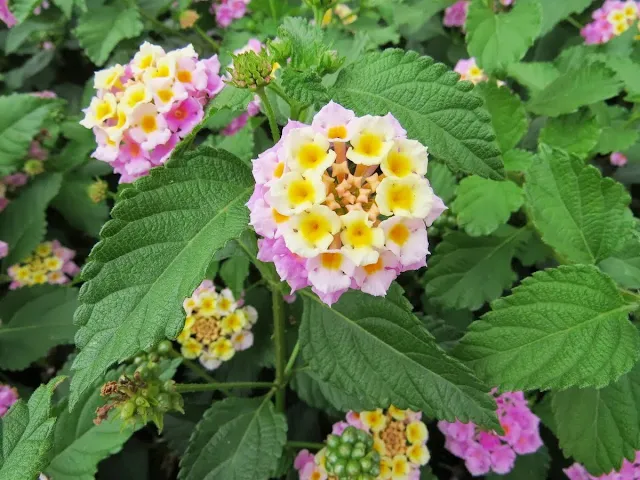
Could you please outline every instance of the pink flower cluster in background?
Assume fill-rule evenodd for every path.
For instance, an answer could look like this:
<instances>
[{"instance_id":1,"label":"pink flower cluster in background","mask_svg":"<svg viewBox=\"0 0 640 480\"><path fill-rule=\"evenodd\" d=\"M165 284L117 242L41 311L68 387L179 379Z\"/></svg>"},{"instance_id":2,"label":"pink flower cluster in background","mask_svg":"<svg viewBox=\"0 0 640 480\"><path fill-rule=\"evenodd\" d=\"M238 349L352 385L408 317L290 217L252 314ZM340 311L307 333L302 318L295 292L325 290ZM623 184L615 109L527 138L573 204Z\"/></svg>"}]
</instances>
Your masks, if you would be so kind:
<instances>
[{"instance_id":1,"label":"pink flower cluster in background","mask_svg":"<svg viewBox=\"0 0 640 480\"><path fill-rule=\"evenodd\" d=\"M17 390L13 387L7 386L9 385L0 384L0 417L3 417L12 405L17 402L18 398L19 398Z\"/></svg>"},{"instance_id":2,"label":"pink flower cluster in background","mask_svg":"<svg viewBox=\"0 0 640 480\"><path fill-rule=\"evenodd\" d=\"M628 160L626 156L623 153L619 152L613 152L610 156L610 164L619 167L621 167L627 164Z\"/></svg>"},{"instance_id":3,"label":"pink flower cluster in background","mask_svg":"<svg viewBox=\"0 0 640 480\"><path fill-rule=\"evenodd\" d=\"M281 141L253 160L253 170L256 186L248 205L250 210L250 223L260 236L258 259L274 263L281 279L288 282L293 291L310 285L323 302L331 304L350 288L361 290L372 295L384 296L393 280L402 272L425 267L428 250L427 228L446 208L441 199L435 195L426 177L428 156L426 147L416 140L407 139L406 132L392 115L356 117L352 112L331 101L316 114L311 125L290 121L284 129Z\"/></svg>"},{"instance_id":4,"label":"pink flower cluster in background","mask_svg":"<svg viewBox=\"0 0 640 480\"><path fill-rule=\"evenodd\" d=\"M0 258L4 258L8 255L9 251L9 245L4 241L0 241Z\"/></svg>"},{"instance_id":5,"label":"pink flower cluster in background","mask_svg":"<svg viewBox=\"0 0 640 480\"><path fill-rule=\"evenodd\" d=\"M131 182L148 173L151 168L165 163L179 140L188 135L204 116L204 106L223 89L224 83L220 74L220 64L216 55L208 59L200 60L192 45L166 53L161 47L145 42L128 65L117 65L95 73L94 84L97 94L85 110L85 117L80 123L87 128L93 129L98 145L93 157L111 164L115 172L121 175L120 182Z\"/></svg>"},{"instance_id":6,"label":"pink flower cluster in background","mask_svg":"<svg viewBox=\"0 0 640 480\"><path fill-rule=\"evenodd\" d=\"M0 21L4 22L8 28L11 28L17 24L17 19L10 10L8 4L8 0L0 0Z\"/></svg>"},{"instance_id":7,"label":"pink flower cluster in background","mask_svg":"<svg viewBox=\"0 0 640 480\"><path fill-rule=\"evenodd\" d=\"M463 28L466 21L469 6L472 2L469 0L460 0L445 9L443 21L444 26L449 27L459 27ZM500 4L504 6L511 6L515 0L500 0Z\"/></svg>"},{"instance_id":8,"label":"pink flower cluster in background","mask_svg":"<svg viewBox=\"0 0 640 480\"><path fill-rule=\"evenodd\" d=\"M498 435L494 432L481 431L474 423L450 422L442 421L438 422L438 426L446 438L445 448L455 455L465 460L466 467L473 476L484 475L492 471L498 474L506 474L512 470L517 456L534 453L543 445L539 432L539 418L531 412L522 392L512 392L496 396L497 415L505 435Z\"/></svg>"},{"instance_id":9,"label":"pink flower cluster in background","mask_svg":"<svg viewBox=\"0 0 640 480\"><path fill-rule=\"evenodd\" d=\"M212 14L215 14L216 22L220 27L225 28L229 26L233 21L244 17L247 11L247 6L251 0L214 0L214 2L211 6L210 10Z\"/></svg>"},{"instance_id":10,"label":"pink flower cluster in background","mask_svg":"<svg viewBox=\"0 0 640 480\"><path fill-rule=\"evenodd\" d=\"M465 80L470 81L475 84L488 80L487 76L482 69L478 66L474 57L467 59L462 59L458 61L453 70L460 75L460 80Z\"/></svg>"},{"instance_id":11,"label":"pink flower cluster in background","mask_svg":"<svg viewBox=\"0 0 640 480\"><path fill-rule=\"evenodd\" d=\"M26 184L28 180L28 175L24 173L15 173L3 177L0 181L0 212L4 210L10 202L10 199L6 197L8 193L12 192Z\"/></svg>"},{"instance_id":12,"label":"pink flower cluster in background","mask_svg":"<svg viewBox=\"0 0 640 480\"><path fill-rule=\"evenodd\" d=\"M635 480L640 479L640 451L638 451L633 462L623 459L622 467L617 471L613 471L609 473L598 476L591 475L582 465L575 463L568 468L564 469L565 473L570 480Z\"/></svg>"},{"instance_id":13,"label":"pink flower cluster in background","mask_svg":"<svg viewBox=\"0 0 640 480\"><path fill-rule=\"evenodd\" d=\"M623 1L615 0L606 0L601 8L594 11L592 15L593 21L582 28L580 33L585 40L585 44L599 44L606 43L613 38L622 34L628 30L638 19L639 7L640 3L632 0Z\"/></svg>"},{"instance_id":14,"label":"pink flower cluster in background","mask_svg":"<svg viewBox=\"0 0 640 480\"><path fill-rule=\"evenodd\" d=\"M80 270L78 266L72 261L76 254L76 251L64 247L56 240L49 242L44 242L38 245L33 254L23 260L18 264L12 265L8 270L8 274L12 280L9 287L12 290L26 286L30 286L44 284L64 284L69 282Z\"/></svg>"}]
</instances>

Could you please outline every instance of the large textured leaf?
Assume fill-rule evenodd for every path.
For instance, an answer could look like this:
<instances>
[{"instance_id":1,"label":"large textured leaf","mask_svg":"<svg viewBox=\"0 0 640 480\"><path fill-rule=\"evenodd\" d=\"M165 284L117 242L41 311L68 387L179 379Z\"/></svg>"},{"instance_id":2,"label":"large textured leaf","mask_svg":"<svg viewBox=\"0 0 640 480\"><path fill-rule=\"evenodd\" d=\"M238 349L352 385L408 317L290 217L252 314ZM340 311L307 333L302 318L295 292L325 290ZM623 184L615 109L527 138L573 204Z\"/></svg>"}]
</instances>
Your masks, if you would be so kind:
<instances>
[{"instance_id":1,"label":"large textured leaf","mask_svg":"<svg viewBox=\"0 0 640 480\"><path fill-rule=\"evenodd\" d=\"M347 394L340 389L322 380L313 372L307 369L296 373L293 378L291 383L291 387L306 404L313 407L324 410L331 414L338 416L350 410L361 411L367 409L366 404L363 403L355 396Z\"/></svg>"},{"instance_id":2,"label":"large textured leaf","mask_svg":"<svg viewBox=\"0 0 640 480\"><path fill-rule=\"evenodd\" d=\"M562 149L581 158L585 158L597 144L602 131L598 124L595 117L589 112L578 112L573 114L565 115L556 118L552 118L547 121L540 133L539 141L552 147Z\"/></svg>"},{"instance_id":3,"label":"large textured leaf","mask_svg":"<svg viewBox=\"0 0 640 480\"><path fill-rule=\"evenodd\" d=\"M543 241L552 247L568 262L581 263L595 263L609 256L620 247L623 242L630 237L633 230L633 220L627 208L630 198L624 187L610 178L603 178L597 169L559 150L555 150L542 146L540 150L539 158L528 171L525 192L532 214L534 223L542 235Z\"/></svg>"},{"instance_id":4,"label":"large textured leaf","mask_svg":"<svg viewBox=\"0 0 640 480\"><path fill-rule=\"evenodd\" d=\"M51 403L53 392L58 384L63 381L65 377L56 377L47 384L39 387L31 396L27 404L24 400L19 400L4 417L0 418L0 477L4 480L22 480L36 478L46 464L48 454L53 446L53 436L56 419L52 414Z\"/></svg>"},{"instance_id":5,"label":"large textured leaf","mask_svg":"<svg viewBox=\"0 0 640 480\"><path fill-rule=\"evenodd\" d=\"M430 258L426 276L426 294L430 301L449 308L477 310L486 302L496 299L515 281L516 275L510 266L517 246L529 236L525 229L520 230L505 226L488 237L471 237L461 232L452 232L446 235Z\"/></svg>"},{"instance_id":6,"label":"large textured leaf","mask_svg":"<svg viewBox=\"0 0 640 480\"><path fill-rule=\"evenodd\" d=\"M329 384L358 398L370 407L394 405L423 412L428 416L451 421L455 418L465 421L471 420L487 427L495 427L496 423L491 398L487 395L488 387L481 383L469 370L438 347L434 339L413 315L397 305L383 298L369 296L357 290L345 294L338 303L331 308L310 293L304 292L304 310L300 332L300 340L304 357L312 371Z\"/></svg>"},{"instance_id":7,"label":"large textured leaf","mask_svg":"<svg viewBox=\"0 0 640 480\"><path fill-rule=\"evenodd\" d=\"M556 116L576 111L580 106L592 104L615 96L619 93L623 86L622 82L617 78L615 71L599 61L594 61L569 70L563 73L544 88L533 95L526 107L531 111L539 115Z\"/></svg>"},{"instance_id":8,"label":"large textured leaf","mask_svg":"<svg viewBox=\"0 0 640 480\"><path fill-rule=\"evenodd\" d=\"M489 82L482 82L474 88L484 98L486 106L491 116L493 128L496 134L496 139L503 153L515 147L527 130L528 122L523 104L518 96L505 87L500 87L496 84Z\"/></svg>"},{"instance_id":9,"label":"large textured leaf","mask_svg":"<svg viewBox=\"0 0 640 480\"><path fill-rule=\"evenodd\" d=\"M268 480L276 468L286 440L287 425L284 416L276 412L270 400L266 397L253 399L231 398L217 402L207 411L193 433L187 450L180 464L179 480Z\"/></svg>"},{"instance_id":10,"label":"large textured leaf","mask_svg":"<svg viewBox=\"0 0 640 480\"><path fill-rule=\"evenodd\" d=\"M582 389L574 388L561 392L555 392L551 400L559 443L566 456L570 456L583 465L594 475L608 473L612 470L619 470L624 457L632 461L640 447L640 364L636 364L634 368L616 382L598 390L592 388Z\"/></svg>"},{"instance_id":11,"label":"large textured leaf","mask_svg":"<svg viewBox=\"0 0 640 480\"><path fill-rule=\"evenodd\" d=\"M8 293L0 303L0 317L2 321L0 328L0 367L4 369L15 370L23 369L36 360L46 355L49 349L60 344L72 344L76 328L73 323L73 314L77 306L77 289L61 286L46 285L20 289Z\"/></svg>"},{"instance_id":12,"label":"large textured leaf","mask_svg":"<svg viewBox=\"0 0 640 480\"><path fill-rule=\"evenodd\" d=\"M608 154L615 151L625 151L633 146L638 141L640 134L638 130L629 119L629 111L623 107L619 106L609 106L604 103L600 103L591 107L601 128L601 134L595 147L594 151L601 154Z\"/></svg>"},{"instance_id":13,"label":"large textured leaf","mask_svg":"<svg viewBox=\"0 0 640 480\"><path fill-rule=\"evenodd\" d=\"M33 138L40 130L44 122L58 102L50 99L45 99L25 94L14 94L13 96L0 96L0 135L0 173L4 175L13 172L18 166L18 162L24 159Z\"/></svg>"},{"instance_id":14,"label":"large textured leaf","mask_svg":"<svg viewBox=\"0 0 640 480\"><path fill-rule=\"evenodd\" d=\"M102 230L102 241L93 249L82 274L87 281L82 287L75 319L80 328L75 340L81 351L75 361L70 403L72 407L83 392L114 363L125 359L157 343L165 337L174 338L179 332L184 321L182 302L202 280L214 254L230 240L239 236L248 224L248 211L244 205L253 189L250 170L240 160L226 152L203 147L167 163L165 167L153 170L150 176L141 179L122 192L121 199L112 212L113 219Z\"/></svg>"},{"instance_id":15,"label":"large textured leaf","mask_svg":"<svg viewBox=\"0 0 640 480\"><path fill-rule=\"evenodd\" d=\"M19 262L32 253L35 248L44 238L46 227L46 210L50 202L58 192L60 187L62 178L62 174L43 174L36 177L30 184L20 191L19 197L11 202L0 217L0 239L9 243L9 254L2 262L3 268Z\"/></svg>"},{"instance_id":16,"label":"large textured leaf","mask_svg":"<svg viewBox=\"0 0 640 480\"><path fill-rule=\"evenodd\" d=\"M598 266L624 288L633 289L640 289L640 235L637 231L632 236L619 250L615 252L609 257L600 262Z\"/></svg>"},{"instance_id":17,"label":"large textured leaf","mask_svg":"<svg viewBox=\"0 0 640 480\"><path fill-rule=\"evenodd\" d=\"M490 117L482 106L482 100L470 92L471 84L457 81L459 77L442 64L436 63L429 57L420 57L417 53L391 49L364 56L361 60L342 70L331 93L334 100L360 114L384 115L391 112L407 130L409 137L417 139L427 146L432 154L447 163L452 170L461 171L495 179L503 179L503 168L490 124Z\"/></svg>"},{"instance_id":18,"label":"large textured leaf","mask_svg":"<svg viewBox=\"0 0 640 480\"><path fill-rule=\"evenodd\" d=\"M496 181L474 176L470 176L463 179L458 186L456 198L452 205L452 210L457 216L458 224L470 235L474 236L487 235L492 233L509 220L511 213L517 211L524 201L522 189L512 181Z\"/></svg>"},{"instance_id":19,"label":"large textured leaf","mask_svg":"<svg viewBox=\"0 0 640 480\"><path fill-rule=\"evenodd\" d=\"M538 62L531 62L527 63L519 63L510 65L508 69L508 74L515 79L522 85L529 89L531 94L541 91L560 76L560 72L552 63Z\"/></svg>"},{"instance_id":20,"label":"large textured leaf","mask_svg":"<svg viewBox=\"0 0 640 480\"><path fill-rule=\"evenodd\" d=\"M605 386L631 369L640 353L640 338L638 331L628 319L628 313L637 307L626 303L612 280L593 266L575 265L541 271L526 279L507 297L494 302L491 311L478 321L474 322L454 353L473 367L482 379L505 390L564 389L571 387Z\"/></svg>"},{"instance_id":21,"label":"large textured leaf","mask_svg":"<svg viewBox=\"0 0 640 480\"><path fill-rule=\"evenodd\" d=\"M542 7L542 25L540 34L544 35L550 31L558 23L572 14L580 13L592 4L592 0L564 0L560 1L554 0L538 0Z\"/></svg>"},{"instance_id":22,"label":"large textured leaf","mask_svg":"<svg viewBox=\"0 0 640 480\"><path fill-rule=\"evenodd\" d=\"M91 480L95 478L98 464L103 459L120 451L133 432L133 428L124 425L117 415L113 415L98 426L93 423L95 416L96 408L104 404L104 398L100 396L100 386L108 381L117 379L120 371L112 371L95 383L92 389L86 391L71 412L67 407L67 403L63 402L56 425L53 438L53 448L50 462L44 470L49 477L58 480Z\"/></svg>"},{"instance_id":23,"label":"large textured leaf","mask_svg":"<svg viewBox=\"0 0 640 480\"><path fill-rule=\"evenodd\" d=\"M92 7L90 11L80 16L75 32L79 42L92 62L99 66L104 65L110 54L121 40L133 38L142 33L144 27L138 9L132 7L124 8L120 5L110 5L108 6Z\"/></svg>"},{"instance_id":24,"label":"large textured leaf","mask_svg":"<svg viewBox=\"0 0 640 480\"><path fill-rule=\"evenodd\" d=\"M491 73L505 70L507 66L518 61L523 58L528 49L533 43L539 32L542 18L542 10L538 2L534 0L520 0L514 3L514 7L508 13L494 13L493 4L482 0L471 0L465 25L467 32L467 40L468 50L471 56L475 57L482 68Z\"/></svg>"}]
</instances>

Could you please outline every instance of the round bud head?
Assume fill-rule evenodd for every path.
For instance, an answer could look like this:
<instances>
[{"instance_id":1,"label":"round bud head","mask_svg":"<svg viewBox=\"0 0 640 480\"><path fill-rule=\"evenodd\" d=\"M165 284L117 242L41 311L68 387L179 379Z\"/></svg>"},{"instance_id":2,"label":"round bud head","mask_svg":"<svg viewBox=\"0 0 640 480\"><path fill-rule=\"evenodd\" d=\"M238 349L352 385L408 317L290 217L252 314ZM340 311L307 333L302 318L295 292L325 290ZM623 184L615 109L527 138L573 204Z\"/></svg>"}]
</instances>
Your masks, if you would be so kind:
<instances>
[{"instance_id":1,"label":"round bud head","mask_svg":"<svg viewBox=\"0 0 640 480\"><path fill-rule=\"evenodd\" d=\"M167 340L163 340L165 341L160 342L156 348L156 351L161 355L166 355L170 353L173 349L171 342Z\"/></svg>"},{"instance_id":2,"label":"round bud head","mask_svg":"<svg viewBox=\"0 0 640 480\"><path fill-rule=\"evenodd\" d=\"M350 458L352 450L352 448L351 444L346 443L342 443L338 448L338 453L339 457L344 458Z\"/></svg>"},{"instance_id":3,"label":"round bud head","mask_svg":"<svg viewBox=\"0 0 640 480\"><path fill-rule=\"evenodd\" d=\"M355 443L357 436L357 431L359 430L352 426L348 426L344 431L341 436L341 439L342 443L346 443L351 444Z\"/></svg>"},{"instance_id":4,"label":"round bud head","mask_svg":"<svg viewBox=\"0 0 640 480\"><path fill-rule=\"evenodd\" d=\"M23 169L29 176L34 176L40 174L44 172L44 163L40 160L34 159L30 159L25 162Z\"/></svg>"},{"instance_id":5,"label":"round bud head","mask_svg":"<svg viewBox=\"0 0 640 480\"><path fill-rule=\"evenodd\" d=\"M367 432L363 430L357 429L356 436L357 441L360 442L365 442L365 444L367 440L372 438L370 434Z\"/></svg>"},{"instance_id":6,"label":"round bud head","mask_svg":"<svg viewBox=\"0 0 640 480\"><path fill-rule=\"evenodd\" d=\"M326 455L325 458L328 465L332 465L336 463L339 459L340 458L336 450L328 450Z\"/></svg>"},{"instance_id":7,"label":"round bud head","mask_svg":"<svg viewBox=\"0 0 640 480\"><path fill-rule=\"evenodd\" d=\"M354 447L351 453L351 458L358 459L359 459L363 458L366 454L366 447L361 443L357 443Z\"/></svg>"},{"instance_id":8,"label":"round bud head","mask_svg":"<svg viewBox=\"0 0 640 480\"><path fill-rule=\"evenodd\" d=\"M359 474L361 471L360 463L358 461L352 459L352 460L348 461L346 467L346 471L347 475L351 476Z\"/></svg>"},{"instance_id":9,"label":"round bud head","mask_svg":"<svg viewBox=\"0 0 640 480\"><path fill-rule=\"evenodd\" d=\"M340 438L339 436L332 434L331 434L327 437L326 441L326 445L331 448L335 448L336 447L341 443Z\"/></svg>"},{"instance_id":10,"label":"round bud head","mask_svg":"<svg viewBox=\"0 0 640 480\"><path fill-rule=\"evenodd\" d=\"M379 460L377 464L376 462L369 470L369 474L374 478L377 477L380 473L380 471Z\"/></svg>"},{"instance_id":11,"label":"round bud head","mask_svg":"<svg viewBox=\"0 0 640 480\"><path fill-rule=\"evenodd\" d=\"M335 475L340 476L346 473L347 460L345 459L340 459L333 465L332 472L328 472Z\"/></svg>"},{"instance_id":12,"label":"round bud head","mask_svg":"<svg viewBox=\"0 0 640 480\"><path fill-rule=\"evenodd\" d=\"M371 458L372 457L365 457L360 459L360 463L361 469L365 473L370 471L370 470L374 464Z\"/></svg>"}]
</instances>

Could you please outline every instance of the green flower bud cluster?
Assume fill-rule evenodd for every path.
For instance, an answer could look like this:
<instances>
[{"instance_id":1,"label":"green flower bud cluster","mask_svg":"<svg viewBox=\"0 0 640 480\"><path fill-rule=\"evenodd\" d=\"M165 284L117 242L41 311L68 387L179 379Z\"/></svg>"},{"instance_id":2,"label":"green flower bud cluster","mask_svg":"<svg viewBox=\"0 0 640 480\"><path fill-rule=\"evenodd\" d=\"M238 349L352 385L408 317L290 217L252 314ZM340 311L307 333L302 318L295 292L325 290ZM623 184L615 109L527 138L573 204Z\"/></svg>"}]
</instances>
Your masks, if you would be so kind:
<instances>
[{"instance_id":1,"label":"green flower bud cluster","mask_svg":"<svg viewBox=\"0 0 640 480\"><path fill-rule=\"evenodd\" d=\"M87 186L87 193L89 197L93 203L98 203L105 200L108 192L108 185L106 181L99 179Z\"/></svg>"},{"instance_id":2,"label":"green flower bud cluster","mask_svg":"<svg viewBox=\"0 0 640 480\"><path fill-rule=\"evenodd\" d=\"M256 53L252 50L233 56L233 68L229 68L228 71L231 75L231 84L239 88L245 88L254 91L269 84L271 80L271 75L273 68L273 62L270 56L264 48L260 53Z\"/></svg>"},{"instance_id":3,"label":"green flower bud cluster","mask_svg":"<svg viewBox=\"0 0 640 480\"><path fill-rule=\"evenodd\" d=\"M328 435L326 442L325 464L327 472L341 480L373 480L380 474L380 456L373 448L373 439L370 434L352 426L348 426L341 435Z\"/></svg>"},{"instance_id":4,"label":"green flower bud cluster","mask_svg":"<svg viewBox=\"0 0 640 480\"><path fill-rule=\"evenodd\" d=\"M429 237L433 237L442 236L449 230L457 228L457 221L455 215L448 210L445 210L434 222L427 230Z\"/></svg>"},{"instance_id":5,"label":"green flower bud cluster","mask_svg":"<svg viewBox=\"0 0 640 480\"><path fill-rule=\"evenodd\" d=\"M26 174L30 176L34 176L40 174L44 172L44 162L40 160L36 159L28 159L24 165L23 170Z\"/></svg>"}]
</instances>

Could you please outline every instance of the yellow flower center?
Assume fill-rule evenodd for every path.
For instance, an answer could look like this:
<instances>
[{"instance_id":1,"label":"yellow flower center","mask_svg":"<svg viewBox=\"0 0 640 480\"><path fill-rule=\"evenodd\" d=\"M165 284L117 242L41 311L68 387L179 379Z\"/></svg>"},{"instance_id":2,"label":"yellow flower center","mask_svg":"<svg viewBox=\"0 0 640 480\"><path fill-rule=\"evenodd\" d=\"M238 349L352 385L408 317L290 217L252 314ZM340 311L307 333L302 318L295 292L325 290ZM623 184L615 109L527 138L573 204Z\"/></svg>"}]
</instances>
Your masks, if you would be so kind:
<instances>
[{"instance_id":1,"label":"yellow flower center","mask_svg":"<svg viewBox=\"0 0 640 480\"><path fill-rule=\"evenodd\" d=\"M377 262L373 264L363 266L363 267L365 271L368 275L371 275L383 269L383 264L382 259L383 258L379 257Z\"/></svg>"},{"instance_id":2,"label":"yellow flower center","mask_svg":"<svg viewBox=\"0 0 640 480\"><path fill-rule=\"evenodd\" d=\"M288 198L290 203L296 206L306 202L313 202L314 196L315 191L313 185L310 181L304 179L292 182L288 190Z\"/></svg>"},{"instance_id":3,"label":"yellow flower center","mask_svg":"<svg viewBox=\"0 0 640 480\"><path fill-rule=\"evenodd\" d=\"M231 300L230 300L227 298L221 298L219 302L219 307L224 311L229 310L231 306Z\"/></svg>"},{"instance_id":4,"label":"yellow flower center","mask_svg":"<svg viewBox=\"0 0 640 480\"><path fill-rule=\"evenodd\" d=\"M280 224L285 222L287 221L289 217L281 214L275 209L272 209L272 215L274 220L276 224Z\"/></svg>"},{"instance_id":5,"label":"yellow flower center","mask_svg":"<svg viewBox=\"0 0 640 480\"><path fill-rule=\"evenodd\" d=\"M172 90L168 89L162 89L164 90L159 90L157 91L157 95L163 103L167 103L173 98L173 94Z\"/></svg>"},{"instance_id":6,"label":"yellow flower center","mask_svg":"<svg viewBox=\"0 0 640 480\"><path fill-rule=\"evenodd\" d=\"M283 174L285 165L284 166L284 162L279 162L276 166L273 173L274 178L281 178Z\"/></svg>"},{"instance_id":7,"label":"yellow flower center","mask_svg":"<svg viewBox=\"0 0 640 480\"><path fill-rule=\"evenodd\" d=\"M148 134L156 130L157 130L157 123L155 115L146 115L142 117L140 124L144 132Z\"/></svg>"},{"instance_id":8,"label":"yellow flower center","mask_svg":"<svg viewBox=\"0 0 640 480\"><path fill-rule=\"evenodd\" d=\"M298 160L301 166L305 169L310 169L314 168L323 161L327 154L322 148L315 144L310 143L302 146L298 154Z\"/></svg>"},{"instance_id":9,"label":"yellow flower center","mask_svg":"<svg viewBox=\"0 0 640 480\"><path fill-rule=\"evenodd\" d=\"M360 137L357 147L355 149L358 153L369 156L378 156L382 150L383 144L381 138L377 135L365 132L364 132Z\"/></svg>"},{"instance_id":10,"label":"yellow flower center","mask_svg":"<svg viewBox=\"0 0 640 480\"><path fill-rule=\"evenodd\" d=\"M129 99L127 103L130 108L132 108L143 101L145 97L145 93L142 89L138 89L130 94Z\"/></svg>"},{"instance_id":11,"label":"yellow flower center","mask_svg":"<svg viewBox=\"0 0 640 480\"><path fill-rule=\"evenodd\" d=\"M96 117L98 121L102 121L112 116L113 112L112 107L110 103L106 101L99 103L96 109Z\"/></svg>"},{"instance_id":12,"label":"yellow flower center","mask_svg":"<svg viewBox=\"0 0 640 480\"><path fill-rule=\"evenodd\" d=\"M153 77L159 78L160 77L169 77L170 75L170 70L168 66L166 65L162 65L157 68L153 74Z\"/></svg>"},{"instance_id":13,"label":"yellow flower center","mask_svg":"<svg viewBox=\"0 0 640 480\"><path fill-rule=\"evenodd\" d=\"M332 270L338 270L342 263L342 255L338 253L323 253L321 256L321 261L322 265L325 269Z\"/></svg>"},{"instance_id":14,"label":"yellow flower center","mask_svg":"<svg viewBox=\"0 0 640 480\"><path fill-rule=\"evenodd\" d=\"M300 223L299 231L303 238L309 242L315 243L322 239L327 233L331 231L331 226L329 221L321 215L313 214L313 213L305 216Z\"/></svg>"},{"instance_id":15,"label":"yellow flower center","mask_svg":"<svg viewBox=\"0 0 640 480\"><path fill-rule=\"evenodd\" d=\"M411 210L414 203L414 195L411 187L406 185L401 185L395 184L390 187L388 194L389 202L389 206L392 210L396 209Z\"/></svg>"},{"instance_id":16,"label":"yellow flower center","mask_svg":"<svg viewBox=\"0 0 640 480\"><path fill-rule=\"evenodd\" d=\"M401 223L397 223L389 230L388 235L388 239L401 246L407 241L410 235L409 229L405 225Z\"/></svg>"},{"instance_id":17,"label":"yellow flower center","mask_svg":"<svg viewBox=\"0 0 640 480\"><path fill-rule=\"evenodd\" d=\"M342 125L338 125L340 126L333 126L329 128L328 133L328 137L331 138L338 138L342 139L346 138L347 134L347 131L346 126Z\"/></svg>"},{"instance_id":18,"label":"yellow flower center","mask_svg":"<svg viewBox=\"0 0 640 480\"><path fill-rule=\"evenodd\" d=\"M392 174L398 177L403 177L410 174L412 170L411 168L412 164L411 160L406 154L398 152L392 151L389 155L387 159L388 167Z\"/></svg>"},{"instance_id":19,"label":"yellow flower center","mask_svg":"<svg viewBox=\"0 0 640 480\"><path fill-rule=\"evenodd\" d=\"M190 71L185 70L182 70L178 71L176 76L178 80L182 83L191 83L192 79L192 75Z\"/></svg>"},{"instance_id":20,"label":"yellow flower center","mask_svg":"<svg viewBox=\"0 0 640 480\"><path fill-rule=\"evenodd\" d=\"M153 58L152 55L147 55L143 57L142 57L139 63L139 68L141 69L145 69L151 66L153 62Z\"/></svg>"},{"instance_id":21,"label":"yellow flower center","mask_svg":"<svg viewBox=\"0 0 640 480\"><path fill-rule=\"evenodd\" d=\"M346 239L350 245L351 245L355 248L369 246L373 243L373 236L372 229L363 220L355 222L347 227L346 232Z\"/></svg>"}]
</instances>

